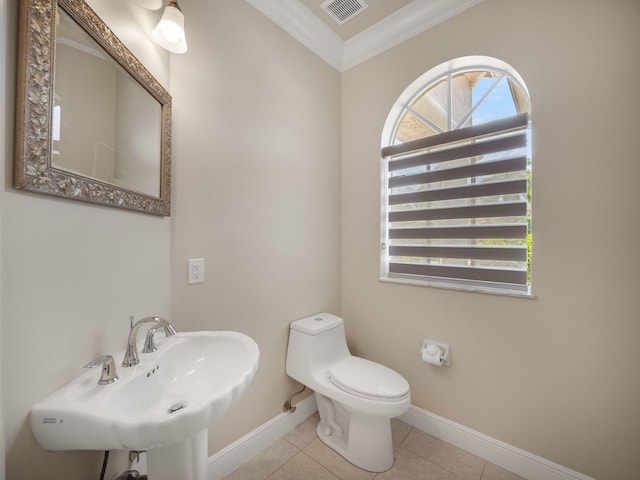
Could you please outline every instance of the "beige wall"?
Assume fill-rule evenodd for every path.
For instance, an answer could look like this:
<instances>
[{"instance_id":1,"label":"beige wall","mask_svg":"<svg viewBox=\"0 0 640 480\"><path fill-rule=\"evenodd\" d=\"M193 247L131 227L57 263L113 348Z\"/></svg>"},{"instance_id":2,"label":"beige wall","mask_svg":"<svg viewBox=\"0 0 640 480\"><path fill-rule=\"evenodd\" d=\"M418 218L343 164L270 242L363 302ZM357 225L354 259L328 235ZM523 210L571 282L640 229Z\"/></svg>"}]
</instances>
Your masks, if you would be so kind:
<instances>
[{"instance_id":1,"label":"beige wall","mask_svg":"<svg viewBox=\"0 0 640 480\"><path fill-rule=\"evenodd\" d=\"M189 53L172 57L171 80L174 110L174 209L172 219L172 317L179 330L230 329L248 334L258 343L261 353L260 365L251 386L238 405L210 428L210 454L282 412L284 401L298 386L286 377L284 370L289 321L325 310L340 313L340 75L243 0L193 0L182 5L188 24ZM187 258L204 258L206 284L187 286Z\"/></svg>"},{"instance_id":2,"label":"beige wall","mask_svg":"<svg viewBox=\"0 0 640 480\"><path fill-rule=\"evenodd\" d=\"M10 119L14 116L7 113L7 100L9 96L5 71L5 64L7 56L7 43L9 34L14 32L7 28L8 23L6 16L7 4L6 0L0 0L0 31L5 33L0 36L0 167L0 185L4 185L4 165L5 157L9 156L11 151L7 144L11 137L6 126L11 124ZM4 275L0 275L0 477L4 476L6 455L5 450L5 418L4 384L3 379L4 363L3 354L4 348L3 321ZM0 188L0 272L3 272L3 227L2 223L3 213L3 193Z\"/></svg>"},{"instance_id":3,"label":"beige wall","mask_svg":"<svg viewBox=\"0 0 640 480\"><path fill-rule=\"evenodd\" d=\"M169 261L170 220L162 218L17 191L11 186L13 154L13 116L15 97L15 69L17 2L0 3L1 23L6 22L7 62L2 61L2 84L6 82L3 138L1 153L3 185L0 191L2 264L2 333L4 430L6 437L6 479L82 479L98 477L102 458L100 452L47 452L37 444L28 424L28 413L33 404L82 372L82 366L96 356L107 353L115 354L124 348L129 328L128 315L169 314ZM124 39L130 31L139 31L140 25L157 21L156 15L124 2L113 3L94 0L89 3L100 9L99 13ZM128 43L131 48L164 85L168 87L169 55L158 50L147 40L147 45Z\"/></svg>"},{"instance_id":4,"label":"beige wall","mask_svg":"<svg viewBox=\"0 0 640 480\"><path fill-rule=\"evenodd\" d=\"M635 308L640 258L631 255L640 229L634 190L639 171L636 125L639 9L636 0L487 1L469 11L341 75L334 71L250 6L241 0L192 0L182 5L188 20L190 52L171 58L174 160L173 209L171 220L18 192L10 186L12 147L0 149L4 179L1 195L2 342L7 478L85 479L99 472L99 453L47 453L36 444L26 422L30 405L79 373L83 364L94 356L122 349L130 315L169 314L179 330L234 329L251 335L261 347L261 365L247 394L226 416L211 426L210 454L278 414L285 399L297 386L283 374L289 321L322 310L343 314L353 352L397 368L410 381L415 405L599 479L631 479L638 470L640 419L637 347L640 331ZM534 301L379 283L378 279L380 134L389 109L403 89L423 72L449 58L474 54L495 56L514 66L526 80L533 102L534 142ZM167 56L149 43L136 44L136 31L124 18L150 31L157 17L119 1L118 34L166 86L168 82ZM425 336L452 343L452 367L440 370L419 362L418 347ZM8 92L13 92L16 2L0 1L0 13L8 2L8 70L1 73ZM186 286L186 260L195 257L206 258L206 284ZM93 2L103 18L114 14L109 2ZM12 114L5 114L4 138L13 139ZM616 228L626 232L625 237L608 234Z\"/></svg>"},{"instance_id":5,"label":"beige wall","mask_svg":"<svg viewBox=\"0 0 640 480\"><path fill-rule=\"evenodd\" d=\"M345 73L342 85L342 311L351 343L359 353L397 369L411 382L412 404L598 479L636 479L640 465L640 397L638 301L640 257L634 254L640 229L636 181L640 174L637 108L640 104L637 83L640 73L640 3L634 1L565 0L561 1L489 0ZM382 283L378 281L380 189L379 146L384 121L395 99L418 75L449 59L469 55L492 55L512 65L524 78L531 94L533 127L533 289L538 298L531 300ZM420 362L418 351L423 337L451 343L452 367L436 368Z\"/></svg>"},{"instance_id":6,"label":"beige wall","mask_svg":"<svg viewBox=\"0 0 640 480\"><path fill-rule=\"evenodd\" d=\"M6 180L2 192L3 299L2 320L6 424L7 478L83 479L99 471L101 456L94 452L47 452L38 446L27 423L29 409L35 402L78 374L83 364L97 355L122 350L128 330L128 315L168 314L179 330L232 329L248 333L260 344L261 364L250 391L229 415L212 426L210 454L278 414L286 398L297 387L283 373L289 321L322 310L339 311L340 193L340 75L243 1L202 1L184 6L189 22L190 53L174 58L174 203L171 220L18 192L11 187L12 149L2 156ZM150 31L156 19L149 21L136 6L118 12L97 1L92 5L104 19L118 19L111 26L162 83L168 84L167 56L134 41L141 27ZM186 287L186 259L202 255L207 261L207 284ZM14 60L16 7L7 11L9 55ZM2 74L13 98L15 69L10 62ZM8 115L6 138L13 138L12 115ZM173 307L169 314L170 280L174 282ZM169 255L173 255L173 277L169 272Z\"/></svg>"}]
</instances>

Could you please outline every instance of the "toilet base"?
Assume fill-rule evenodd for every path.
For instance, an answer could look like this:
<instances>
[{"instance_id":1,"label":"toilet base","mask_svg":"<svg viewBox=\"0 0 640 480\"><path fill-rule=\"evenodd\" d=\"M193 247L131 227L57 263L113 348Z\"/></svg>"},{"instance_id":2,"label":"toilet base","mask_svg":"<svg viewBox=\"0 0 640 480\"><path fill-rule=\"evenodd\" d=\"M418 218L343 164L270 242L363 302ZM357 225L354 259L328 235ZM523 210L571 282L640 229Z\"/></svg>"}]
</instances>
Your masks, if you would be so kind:
<instances>
[{"instance_id":1,"label":"toilet base","mask_svg":"<svg viewBox=\"0 0 640 480\"><path fill-rule=\"evenodd\" d=\"M376 416L347 411L341 404L316 392L315 395L319 410L321 420L317 428L317 434L321 441L341 455L349 462L362 469L376 473L383 472L391 468L394 462L390 418Z\"/></svg>"}]
</instances>

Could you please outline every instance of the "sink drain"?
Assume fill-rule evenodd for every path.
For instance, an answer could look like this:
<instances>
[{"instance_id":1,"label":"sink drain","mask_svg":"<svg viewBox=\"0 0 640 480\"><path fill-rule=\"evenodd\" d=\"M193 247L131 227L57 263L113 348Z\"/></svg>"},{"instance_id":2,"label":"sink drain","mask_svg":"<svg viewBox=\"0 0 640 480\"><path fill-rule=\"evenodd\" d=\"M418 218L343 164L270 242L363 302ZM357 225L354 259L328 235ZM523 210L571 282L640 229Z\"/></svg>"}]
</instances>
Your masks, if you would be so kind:
<instances>
[{"instance_id":1,"label":"sink drain","mask_svg":"<svg viewBox=\"0 0 640 480\"><path fill-rule=\"evenodd\" d=\"M168 410L168 414L172 414L182 409L187 408L185 407L187 406L182 403L176 403L171 406L170 406Z\"/></svg>"}]
</instances>

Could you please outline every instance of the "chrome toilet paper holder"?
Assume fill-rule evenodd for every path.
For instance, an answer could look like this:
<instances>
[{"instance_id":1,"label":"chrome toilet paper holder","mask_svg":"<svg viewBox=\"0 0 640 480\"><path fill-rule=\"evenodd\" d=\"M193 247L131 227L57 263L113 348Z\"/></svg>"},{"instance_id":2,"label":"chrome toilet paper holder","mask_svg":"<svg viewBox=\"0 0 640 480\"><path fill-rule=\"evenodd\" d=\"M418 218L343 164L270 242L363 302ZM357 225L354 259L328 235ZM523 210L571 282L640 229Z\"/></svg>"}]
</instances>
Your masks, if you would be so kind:
<instances>
[{"instance_id":1,"label":"chrome toilet paper holder","mask_svg":"<svg viewBox=\"0 0 640 480\"><path fill-rule=\"evenodd\" d=\"M443 357L442 366L449 366L451 362L450 361L450 345L447 343L435 341L428 339L424 339L421 346L420 351L420 356L427 347L429 345L435 345L443 351Z\"/></svg>"}]
</instances>

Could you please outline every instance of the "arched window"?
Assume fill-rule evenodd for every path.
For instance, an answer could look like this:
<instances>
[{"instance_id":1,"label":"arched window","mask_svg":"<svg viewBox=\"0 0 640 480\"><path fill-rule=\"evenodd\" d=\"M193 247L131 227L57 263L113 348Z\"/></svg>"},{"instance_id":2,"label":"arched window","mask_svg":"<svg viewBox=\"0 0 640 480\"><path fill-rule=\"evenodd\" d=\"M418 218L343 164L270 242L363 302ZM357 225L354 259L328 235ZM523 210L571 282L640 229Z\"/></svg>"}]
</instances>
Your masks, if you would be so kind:
<instances>
[{"instance_id":1,"label":"arched window","mask_svg":"<svg viewBox=\"0 0 640 480\"><path fill-rule=\"evenodd\" d=\"M407 88L393 106L385 124L382 141L383 170L381 280L489 291L530 293L531 281L531 208L530 99L524 82L514 69L497 59L486 57L464 57L447 62L428 71Z\"/></svg>"}]
</instances>

